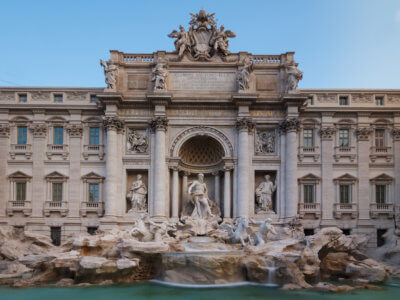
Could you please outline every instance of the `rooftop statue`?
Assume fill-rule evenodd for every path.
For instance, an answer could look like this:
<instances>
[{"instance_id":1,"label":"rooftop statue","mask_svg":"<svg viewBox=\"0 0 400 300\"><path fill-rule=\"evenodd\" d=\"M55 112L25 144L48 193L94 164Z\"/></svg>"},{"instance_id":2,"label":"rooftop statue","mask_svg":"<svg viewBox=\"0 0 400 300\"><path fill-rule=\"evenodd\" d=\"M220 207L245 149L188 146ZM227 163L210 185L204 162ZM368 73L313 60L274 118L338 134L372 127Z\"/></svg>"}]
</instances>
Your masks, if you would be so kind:
<instances>
[{"instance_id":1,"label":"rooftop statue","mask_svg":"<svg viewBox=\"0 0 400 300\"><path fill-rule=\"evenodd\" d=\"M105 78L105 82L107 85L107 89L111 90L115 90L116 89L116 85L118 68L117 66L108 62L106 62L102 60L100 60L100 65L103 67L104 71Z\"/></svg>"},{"instance_id":2,"label":"rooftop statue","mask_svg":"<svg viewBox=\"0 0 400 300\"><path fill-rule=\"evenodd\" d=\"M253 70L254 65L252 60L251 57L246 57L243 61L243 66L239 68L236 74L236 77L239 91L245 91L249 89L250 88L249 84L250 78L250 74Z\"/></svg>"},{"instance_id":3,"label":"rooftop statue","mask_svg":"<svg viewBox=\"0 0 400 300\"><path fill-rule=\"evenodd\" d=\"M181 24L179 27L181 31L173 30L168 36L176 39L174 43L179 60L183 58L184 54L186 53L189 59L202 61L207 60L211 60L219 54L223 59L231 53L228 51L229 43L228 38L232 38L236 36L231 30L225 30L223 25L218 29L216 22L214 18L215 13L207 14L203 8L198 14L191 14L191 19L189 23L190 26L187 32Z\"/></svg>"},{"instance_id":4,"label":"rooftop statue","mask_svg":"<svg viewBox=\"0 0 400 300\"><path fill-rule=\"evenodd\" d=\"M154 83L154 91L162 91L166 90L166 78L168 77L167 62L162 60L159 60L154 68L153 67L152 74L152 80Z\"/></svg>"},{"instance_id":5,"label":"rooftop statue","mask_svg":"<svg viewBox=\"0 0 400 300\"><path fill-rule=\"evenodd\" d=\"M286 65L287 81L287 91L288 93L292 93L296 92L298 86L298 82L303 79L303 72L299 70L296 63L294 62L290 62L290 63Z\"/></svg>"}]
</instances>

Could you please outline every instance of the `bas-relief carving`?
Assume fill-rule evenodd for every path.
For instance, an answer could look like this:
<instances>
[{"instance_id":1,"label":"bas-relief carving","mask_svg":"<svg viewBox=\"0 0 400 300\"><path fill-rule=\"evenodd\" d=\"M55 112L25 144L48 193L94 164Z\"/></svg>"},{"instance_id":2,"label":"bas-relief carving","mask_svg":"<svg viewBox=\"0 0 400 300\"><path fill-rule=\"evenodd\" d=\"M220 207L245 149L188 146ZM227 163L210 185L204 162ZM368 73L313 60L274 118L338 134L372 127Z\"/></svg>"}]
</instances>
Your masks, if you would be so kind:
<instances>
[{"instance_id":1,"label":"bas-relief carving","mask_svg":"<svg viewBox=\"0 0 400 300\"><path fill-rule=\"evenodd\" d=\"M265 154L270 154L275 152L276 146L276 135L275 130L265 130L267 131L263 131L257 132L256 139L256 145L255 150L256 154L260 155Z\"/></svg>"},{"instance_id":2,"label":"bas-relief carving","mask_svg":"<svg viewBox=\"0 0 400 300\"><path fill-rule=\"evenodd\" d=\"M147 200L146 202L147 189L146 185L143 183L141 174L138 174L136 180L133 182L127 195L127 199L131 201L131 209L127 212L129 213L140 212L147 212Z\"/></svg>"},{"instance_id":3,"label":"bas-relief carving","mask_svg":"<svg viewBox=\"0 0 400 300\"><path fill-rule=\"evenodd\" d=\"M335 94L318 94L317 98L319 102L324 103L335 103L337 102L337 98Z\"/></svg>"},{"instance_id":4,"label":"bas-relief carving","mask_svg":"<svg viewBox=\"0 0 400 300\"><path fill-rule=\"evenodd\" d=\"M203 72L199 73L191 72L171 72L170 75L169 86L170 84L169 90L196 91L235 91L236 87L235 77L235 73L225 72L221 72L217 73L213 72Z\"/></svg>"},{"instance_id":5,"label":"bas-relief carving","mask_svg":"<svg viewBox=\"0 0 400 300\"><path fill-rule=\"evenodd\" d=\"M271 180L271 179L270 175L264 175L265 181L261 182L255 191L256 197L256 213L258 213L264 211L267 213L275 213L273 210L272 196L273 194L276 190L277 186Z\"/></svg>"},{"instance_id":6,"label":"bas-relief carving","mask_svg":"<svg viewBox=\"0 0 400 300\"><path fill-rule=\"evenodd\" d=\"M167 36L176 39L174 42L175 50L178 55L179 61L186 54L190 60L208 61L213 59L217 56L219 56L223 59L231 53L228 51L229 43L228 38L232 38L236 36L232 31L226 30L222 24L219 29L214 19L214 14L207 14L203 8L198 14L191 14L191 20L189 23L190 26L187 32L181 24L179 27L179 31L174 30Z\"/></svg>"},{"instance_id":7,"label":"bas-relief carving","mask_svg":"<svg viewBox=\"0 0 400 300\"><path fill-rule=\"evenodd\" d=\"M50 92L36 91L38 92L31 92L31 98L33 101L44 100L50 100Z\"/></svg>"},{"instance_id":8,"label":"bas-relief carving","mask_svg":"<svg viewBox=\"0 0 400 300\"><path fill-rule=\"evenodd\" d=\"M373 101L372 94L360 94L358 95L352 95L351 100L352 103L372 103Z\"/></svg>"},{"instance_id":9,"label":"bas-relief carving","mask_svg":"<svg viewBox=\"0 0 400 300\"><path fill-rule=\"evenodd\" d=\"M11 101L15 100L15 93L13 92L1 92L0 97L0 99L7 101Z\"/></svg>"},{"instance_id":10,"label":"bas-relief carving","mask_svg":"<svg viewBox=\"0 0 400 300\"><path fill-rule=\"evenodd\" d=\"M115 65L109 62L106 62L102 60L100 60L100 64L103 68L104 69L105 81L108 90L116 90L117 77L118 71L118 67Z\"/></svg>"},{"instance_id":11,"label":"bas-relief carving","mask_svg":"<svg viewBox=\"0 0 400 300\"><path fill-rule=\"evenodd\" d=\"M147 132L145 131L141 131L130 128L127 137L127 145L128 151L135 153L147 153L148 147L148 139Z\"/></svg>"},{"instance_id":12,"label":"bas-relief carving","mask_svg":"<svg viewBox=\"0 0 400 300\"><path fill-rule=\"evenodd\" d=\"M387 102L391 104L395 104L400 103L400 96L398 95L388 95L387 98Z\"/></svg>"},{"instance_id":13,"label":"bas-relief carving","mask_svg":"<svg viewBox=\"0 0 400 300\"><path fill-rule=\"evenodd\" d=\"M87 95L87 92L80 92L77 91L73 92L67 92L66 95L67 100L85 100Z\"/></svg>"}]
</instances>

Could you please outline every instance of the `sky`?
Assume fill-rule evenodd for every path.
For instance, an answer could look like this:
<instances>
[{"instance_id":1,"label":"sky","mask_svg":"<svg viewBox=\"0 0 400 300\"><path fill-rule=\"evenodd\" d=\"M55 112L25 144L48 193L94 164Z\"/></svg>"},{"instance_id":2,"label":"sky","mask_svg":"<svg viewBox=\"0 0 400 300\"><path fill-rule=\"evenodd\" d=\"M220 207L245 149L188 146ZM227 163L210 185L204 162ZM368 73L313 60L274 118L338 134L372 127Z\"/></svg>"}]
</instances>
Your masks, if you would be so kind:
<instances>
[{"instance_id":1,"label":"sky","mask_svg":"<svg viewBox=\"0 0 400 300\"><path fill-rule=\"evenodd\" d=\"M214 12L218 22L238 35L230 41L230 52L246 51L255 54L279 54L288 51L296 51L295 58L304 74L304 79L299 83L299 88L373 88L400 89L400 0L278 0L272 1L240 0L206 0L189 1L167 0L130 1L126 0L50 0L0 0L0 86L47 86L100 87L105 86L103 72L99 63L100 59L108 60L110 49L131 53L151 53L158 50L174 51L173 40L166 36L181 24L187 28L191 12L196 13L203 7L209 13Z\"/></svg>"}]
</instances>

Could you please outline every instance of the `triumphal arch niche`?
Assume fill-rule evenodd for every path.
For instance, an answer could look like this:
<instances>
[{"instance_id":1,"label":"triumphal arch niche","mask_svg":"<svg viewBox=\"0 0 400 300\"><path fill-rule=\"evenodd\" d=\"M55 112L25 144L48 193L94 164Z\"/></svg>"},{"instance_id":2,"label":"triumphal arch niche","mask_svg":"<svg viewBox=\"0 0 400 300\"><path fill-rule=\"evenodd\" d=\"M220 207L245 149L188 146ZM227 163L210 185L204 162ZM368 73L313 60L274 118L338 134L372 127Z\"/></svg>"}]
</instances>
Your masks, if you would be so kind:
<instances>
[{"instance_id":1,"label":"triumphal arch niche","mask_svg":"<svg viewBox=\"0 0 400 300\"><path fill-rule=\"evenodd\" d=\"M105 219L121 216L127 220L136 214L147 212L154 218L181 218L194 216L214 219L247 216L264 218L269 215L276 219L295 216L297 212L297 137L299 109L304 103L308 96L297 92L297 85L302 76L292 52L276 55L256 55L246 52L230 53L229 40L237 37L235 33L216 23L213 15L202 10L196 14L192 14L188 25L172 31L168 36L174 40L174 52L159 51L149 54L130 54L112 50L110 60L102 61L107 87L99 96L104 113L104 125L107 137L106 152Z\"/></svg>"}]
</instances>

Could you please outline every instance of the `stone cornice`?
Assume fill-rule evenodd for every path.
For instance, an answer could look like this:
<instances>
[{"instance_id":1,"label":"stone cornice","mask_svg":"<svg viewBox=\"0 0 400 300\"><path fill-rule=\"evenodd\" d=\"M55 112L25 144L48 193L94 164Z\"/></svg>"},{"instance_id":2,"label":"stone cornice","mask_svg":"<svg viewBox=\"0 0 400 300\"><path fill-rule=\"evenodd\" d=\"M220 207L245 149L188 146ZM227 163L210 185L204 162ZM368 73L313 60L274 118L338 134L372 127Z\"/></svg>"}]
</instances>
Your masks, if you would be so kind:
<instances>
[{"instance_id":1,"label":"stone cornice","mask_svg":"<svg viewBox=\"0 0 400 300\"><path fill-rule=\"evenodd\" d=\"M146 94L146 99L147 97L148 101L154 105L162 105L166 106L171 103L172 97L172 93L162 92L153 92L155 93L150 93Z\"/></svg>"},{"instance_id":2,"label":"stone cornice","mask_svg":"<svg viewBox=\"0 0 400 300\"><path fill-rule=\"evenodd\" d=\"M253 103L255 103L259 96L258 94L244 93L238 93L232 95L232 102L238 106L249 106Z\"/></svg>"}]
</instances>

